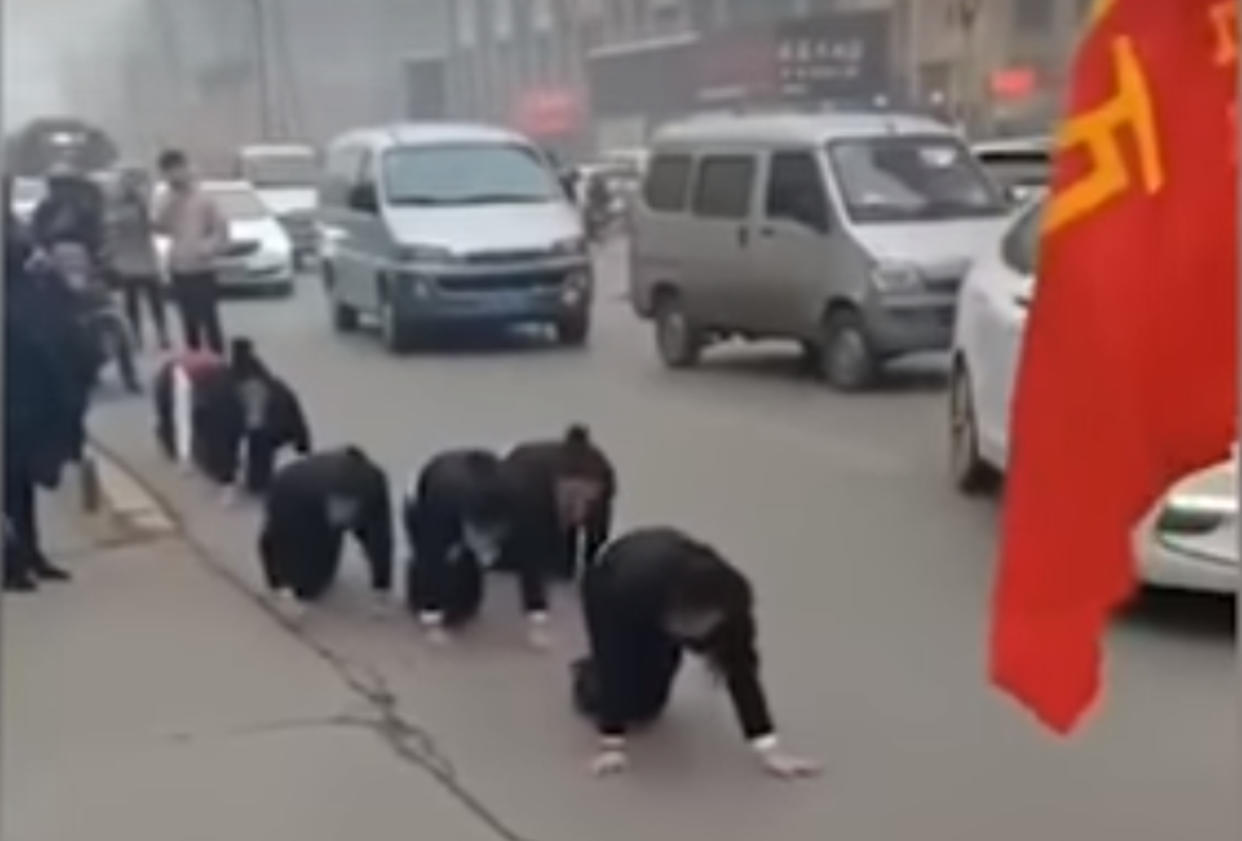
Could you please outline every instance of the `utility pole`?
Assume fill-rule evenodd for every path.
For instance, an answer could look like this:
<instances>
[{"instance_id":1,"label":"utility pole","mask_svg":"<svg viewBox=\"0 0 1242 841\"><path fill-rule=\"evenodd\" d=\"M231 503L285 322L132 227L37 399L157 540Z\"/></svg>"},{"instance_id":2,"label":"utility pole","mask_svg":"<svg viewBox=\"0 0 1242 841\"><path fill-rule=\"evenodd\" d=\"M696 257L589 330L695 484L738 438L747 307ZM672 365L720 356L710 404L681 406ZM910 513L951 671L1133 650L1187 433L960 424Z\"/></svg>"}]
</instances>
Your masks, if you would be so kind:
<instances>
[{"instance_id":1,"label":"utility pole","mask_svg":"<svg viewBox=\"0 0 1242 841\"><path fill-rule=\"evenodd\" d=\"M254 43L255 51L254 60L257 74L256 99L258 114L257 124L261 139L268 140L274 136L272 99L271 90L269 22L265 0L251 0L252 5L255 39Z\"/></svg>"},{"instance_id":2,"label":"utility pole","mask_svg":"<svg viewBox=\"0 0 1242 841\"><path fill-rule=\"evenodd\" d=\"M948 10L950 26L957 30L961 36L962 50L954 87L954 108L957 117L968 130L974 129L976 105L975 98L977 81L976 32L982 9L982 0L953 0Z\"/></svg>"}]
</instances>

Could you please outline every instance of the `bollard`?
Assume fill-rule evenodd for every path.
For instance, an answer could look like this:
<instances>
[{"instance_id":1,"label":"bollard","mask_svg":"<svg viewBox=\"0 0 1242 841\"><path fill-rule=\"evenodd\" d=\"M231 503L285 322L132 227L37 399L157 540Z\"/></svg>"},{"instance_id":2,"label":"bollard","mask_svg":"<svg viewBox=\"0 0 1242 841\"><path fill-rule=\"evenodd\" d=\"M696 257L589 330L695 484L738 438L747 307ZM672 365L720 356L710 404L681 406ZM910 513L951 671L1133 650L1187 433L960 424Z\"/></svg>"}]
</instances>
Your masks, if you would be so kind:
<instances>
[{"instance_id":1,"label":"bollard","mask_svg":"<svg viewBox=\"0 0 1242 841\"><path fill-rule=\"evenodd\" d=\"M88 514L94 514L99 511L101 502L101 494L99 477L97 465L94 458L89 454L84 456L80 465L79 476L80 487L83 510Z\"/></svg>"}]
</instances>

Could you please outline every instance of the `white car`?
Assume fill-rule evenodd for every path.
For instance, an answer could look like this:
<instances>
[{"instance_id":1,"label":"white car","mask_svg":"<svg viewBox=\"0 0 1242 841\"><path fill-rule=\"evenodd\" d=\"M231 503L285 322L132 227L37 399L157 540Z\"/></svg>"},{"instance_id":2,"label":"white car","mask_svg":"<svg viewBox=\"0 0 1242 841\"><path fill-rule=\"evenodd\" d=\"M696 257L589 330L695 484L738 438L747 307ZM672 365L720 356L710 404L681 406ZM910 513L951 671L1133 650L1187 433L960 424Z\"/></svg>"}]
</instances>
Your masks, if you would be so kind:
<instances>
[{"instance_id":1,"label":"white car","mask_svg":"<svg viewBox=\"0 0 1242 841\"><path fill-rule=\"evenodd\" d=\"M961 290L956 321L951 373L951 464L954 483L966 493L994 488L1008 464L1010 411L1028 310L1034 289L1043 202L1038 200L1019 211L998 244L979 256ZM1135 531L1134 542L1141 580L1154 587L1228 593L1237 591L1239 578L1237 468L1236 454L1229 462L1185 477L1171 488Z\"/></svg>"},{"instance_id":2,"label":"white car","mask_svg":"<svg viewBox=\"0 0 1242 841\"><path fill-rule=\"evenodd\" d=\"M1236 455L1229 461L1193 474L1176 483L1154 508L1136 532L1135 547L1141 579L1150 585L1161 588L1230 594L1238 591L1240 571L1238 549L1238 464Z\"/></svg>"},{"instance_id":3,"label":"white car","mask_svg":"<svg viewBox=\"0 0 1242 841\"><path fill-rule=\"evenodd\" d=\"M958 301L953 340L950 389L951 445L951 464L954 482L967 493L990 488L1007 465L1010 406L1030 300L1033 293L1041 228L1042 200L1037 200L1020 209L998 242L979 253L961 288Z\"/></svg>"},{"instance_id":4,"label":"white car","mask_svg":"<svg viewBox=\"0 0 1242 841\"><path fill-rule=\"evenodd\" d=\"M229 224L229 243L217 261L218 282L223 291L267 291L287 294L292 293L295 275L293 246L285 229L262 201L249 183L237 181L203 182L202 189L214 199ZM157 244L161 259L166 265L168 246L167 237L159 236Z\"/></svg>"},{"instance_id":5,"label":"white car","mask_svg":"<svg viewBox=\"0 0 1242 841\"><path fill-rule=\"evenodd\" d=\"M318 154L312 146L301 144L265 144L245 146L238 150L236 166L238 178L252 184L260 198L288 232L295 249L295 259L301 264L317 251L316 224L318 209L318 190L321 174Z\"/></svg>"}]
</instances>

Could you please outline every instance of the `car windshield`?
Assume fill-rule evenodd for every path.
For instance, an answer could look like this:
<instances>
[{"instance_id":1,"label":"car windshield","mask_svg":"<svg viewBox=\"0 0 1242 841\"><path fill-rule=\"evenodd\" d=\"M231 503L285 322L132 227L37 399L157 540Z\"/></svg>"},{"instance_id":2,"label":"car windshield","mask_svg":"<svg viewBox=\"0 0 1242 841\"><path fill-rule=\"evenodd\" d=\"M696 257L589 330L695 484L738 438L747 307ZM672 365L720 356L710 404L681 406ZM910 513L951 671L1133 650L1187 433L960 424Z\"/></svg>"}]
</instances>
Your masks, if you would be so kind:
<instances>
[{"instance_id":1,"label":"car windshield","mask_svg":"<svg viewBox=\"0 0 1242 841\"><path fill-rule=\"evenodd\" d=\"M245 178L257 187L264 188L276 188L313 187L318 183L318 171L314 154L307 153L285 153L247 156L243 166Z\"/></svg>"},{"instance_id":2,"label":"car windshield","mask_svg":"<svg viewBox=\"0 0 1242 841\"><path fill-rule=\"evenodd\" d=\"M830 157L851 219L856 223L925 221L1002 215L1006 207L1001 196L963 144L951 138L886 137L832 142L829 146Z\"/></svg>"},{"instance_id":3,"label":"car windshield","mask_svg":"<svg viewBox=\"0 0 1242 841\"><path fill-rule=\"evenodd\" d=\"M394 205L455 205L521 203L542 203L557 200L561 195L557 182L533 150L519 145L494 143L407 147L390 150L383 159L383 180L388 201Z\"/></svg>"},{"instance_id":4,"label":"car windshield","mask_svg":"<svg viewBox=\"0 0 1242 841\"><path fill-rule=\"evenodd\" d=\"M268 210L256 194L252 191L239 189L209 189L208 192L217 203L221 212L228 220L239 221L252 221L262 219L269 215Z\"/></svg>"}]
</instances>

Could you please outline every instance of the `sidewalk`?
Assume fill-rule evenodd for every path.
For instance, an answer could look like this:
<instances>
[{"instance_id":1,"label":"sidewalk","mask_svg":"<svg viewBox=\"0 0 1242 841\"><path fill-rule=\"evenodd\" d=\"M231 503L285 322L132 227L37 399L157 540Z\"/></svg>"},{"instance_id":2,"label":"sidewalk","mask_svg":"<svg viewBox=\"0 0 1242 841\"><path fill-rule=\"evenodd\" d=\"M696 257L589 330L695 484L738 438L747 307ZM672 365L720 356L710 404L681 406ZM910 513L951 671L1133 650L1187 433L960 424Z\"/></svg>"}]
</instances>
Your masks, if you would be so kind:
<instances>
[{"instance_id":1,"label":"sidewalk","mask_svg":"<svg viewBox=\"0 0 1242 841\"><path fill-rule=\"evenodd\" d=\"M2 841L129 841L133 839L306 841L409 836L448 841L494 838L497 834L460 804L423 767L415 732L384 706L382 693L367 694L366 679L330 664L225 580L198 562L189 546L174 535L114 546L97 519L81 516L73 487L44 499L42 518L48 554L72 570L74 582L3 601L3 727L3 800L0 807Z\"/></svg>"}]
</instances>

